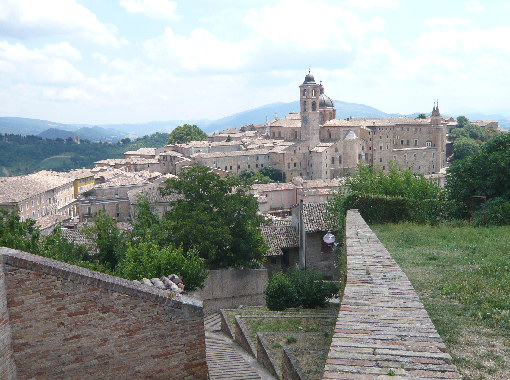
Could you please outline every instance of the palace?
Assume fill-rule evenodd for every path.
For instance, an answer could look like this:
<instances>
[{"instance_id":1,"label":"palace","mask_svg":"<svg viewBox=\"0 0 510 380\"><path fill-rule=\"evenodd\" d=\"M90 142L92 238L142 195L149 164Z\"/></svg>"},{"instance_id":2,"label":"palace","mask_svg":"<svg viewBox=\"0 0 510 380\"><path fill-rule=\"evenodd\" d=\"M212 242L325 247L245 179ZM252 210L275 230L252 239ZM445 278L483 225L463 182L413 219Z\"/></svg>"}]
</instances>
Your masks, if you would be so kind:
<instances>
[{"instance_id":1,"label":"palace","mask_svg":"<svg viewBox=\"0 0 510 380\"><path fill-rule=\"evenodd\" d=\"M333 179L352 171L358 163L368 163L386 170L391 160L398 162L400 166L425 175L439 172L446 164L446 139L447 127L454 119L441 117L438 105L434 104L431 116L423 119L411 117L348 119L336 119L336 111L333 101L325 94L322 83L317 84L312 74L308 72L304 81L299 87L300 113L292 112L282 118L277 117L264 125L255 125L245 126L238 130L232 129L211 135L209 139L211 143L216 144L215 150L210 143L210 148L191 155L192 160L202 165L233 172L238 174L245 169L261 170L267 164L284 172L288 181L295 177L306 179ZM235 145L239 147L237 151L218 149L218 145L225 141L230 136L230 146Z\"/></svg>"}]
</instances>

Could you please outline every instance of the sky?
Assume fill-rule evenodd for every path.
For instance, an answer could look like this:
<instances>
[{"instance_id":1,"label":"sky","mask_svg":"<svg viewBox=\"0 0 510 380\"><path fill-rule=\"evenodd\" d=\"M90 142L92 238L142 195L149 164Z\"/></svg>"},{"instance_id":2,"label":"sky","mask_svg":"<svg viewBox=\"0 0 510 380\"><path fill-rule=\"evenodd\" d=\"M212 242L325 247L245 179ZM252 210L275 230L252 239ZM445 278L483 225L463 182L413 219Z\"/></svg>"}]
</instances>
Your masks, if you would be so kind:
<instances>
[{"instance_id":1,"label":"sky","mask_svg":"<svg viewBox=\"0 0 510 380\"><path fill-rule=\"evenodd\" d=\"M336 100L370 105L388 113L430 112L437 98L442 113L459 114L474 112L510 114L510 1L486 0L334 0L191 0L185 1L147 0L0 0L0 115L36 118L65 123L107 124L112 123L135 123L161 120L215 119L270 103L298 101L299 87L310 68L317 81L321 79L327 95Z\"/></svg>"}]
</instances>

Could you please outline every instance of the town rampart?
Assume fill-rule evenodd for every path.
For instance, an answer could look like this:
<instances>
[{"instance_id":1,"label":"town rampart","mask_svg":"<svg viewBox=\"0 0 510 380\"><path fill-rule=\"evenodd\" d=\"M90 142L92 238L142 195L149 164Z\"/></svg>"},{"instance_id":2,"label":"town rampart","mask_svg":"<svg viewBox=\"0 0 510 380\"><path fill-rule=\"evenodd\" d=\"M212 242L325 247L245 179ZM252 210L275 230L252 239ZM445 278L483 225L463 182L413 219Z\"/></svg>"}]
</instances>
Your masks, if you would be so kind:
<instances>
[{"instance_id":1,"label":"town rampart","mask_svg":"<svg viewBox=\"0 0 510 380\"><path fill-rule=\"evenodd\" d=\"M357 210L350 210L347 214L346 226L347 280L345 290L324 372L323 379L370 379L382 376L401 376L397 378L418 378L429 379L460 378L455 366L451 364L451 357L407 277L363 219Z\"/></svg>"},{"instance_id":2,"label":"town rampart","mask_svg":"<svg viewBox=\"0 0 510 380\"><path fill-rule=\"evenodd\" d=\"M27 253L6 248L0 248L0 348L2 355L0 374L1 379L79 379L102 378L128 379L139 378L157 379L180 378L207 379L207 371L202 304L196 300L118 278Z\"/></svg>"}]
</instances>

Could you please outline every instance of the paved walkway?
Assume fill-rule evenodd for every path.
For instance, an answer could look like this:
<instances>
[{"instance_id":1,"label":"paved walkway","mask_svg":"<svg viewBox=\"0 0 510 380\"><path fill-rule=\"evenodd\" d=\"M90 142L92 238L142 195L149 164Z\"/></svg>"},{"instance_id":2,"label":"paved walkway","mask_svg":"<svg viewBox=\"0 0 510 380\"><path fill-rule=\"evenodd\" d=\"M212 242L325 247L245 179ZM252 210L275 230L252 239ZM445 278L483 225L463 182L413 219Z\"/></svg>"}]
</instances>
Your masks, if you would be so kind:
<instances>
[{"instance_id":1,"label":"paved walkway","mask_svg":"<svg viewBox=\"0 0 510 380\"><path fill-rule=\"evenodd\" d=\"M406 276L356 210L350 210L347 215L346 229L347 247L347 282L323 379L374 379L378 378L399 379L441 379L460 378L455 366L450 364L451 358L422 304Z\"/></svg>"},{"instance_id":2,"label":"paved walkway","mask_svg":"<svg viewBox=\"0 0 510 380\"><path fill-rule=\"evenodd\" d=\"M213 380L225 379L232 380L257 379L271 380L276 379L252 357L247 353L236 343L227 337L221 330L220 316L219 313L205 315L204 321L206 340L206 355L210 379Z\"/></svg>"}]
</instances>

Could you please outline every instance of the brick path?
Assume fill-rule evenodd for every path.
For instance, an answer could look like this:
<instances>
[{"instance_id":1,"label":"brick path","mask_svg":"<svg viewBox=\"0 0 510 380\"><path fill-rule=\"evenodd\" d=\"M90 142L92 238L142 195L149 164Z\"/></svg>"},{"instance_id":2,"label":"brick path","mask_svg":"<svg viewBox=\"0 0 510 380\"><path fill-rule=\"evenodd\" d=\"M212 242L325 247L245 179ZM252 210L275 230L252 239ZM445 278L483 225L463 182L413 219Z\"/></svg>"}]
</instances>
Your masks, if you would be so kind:
<instances>
[{"instance_id":1,"label":"brick path","mask_svg":"<svg viewBox=\"0 0 510 380\"><path fill-rule=\"evenodd\" d=\"M451 358L422 304L406 276L356 210L350 210L347 215L346 229L347 245L347 283L324 373L324 379L409 379L443 379L460 378L455 366L450 364Z\"/></svg>"},{"instance_id":2,"label":"brick path","mask_svg":"<svg viewBox=\"0 0 510 380\"><path fill-rule=\"evenodd\" d=\"M230 380L237 379L262 379L273 380L275 378L253 358L244 351L241 347L226 336L221 330L220 317L219 313L205 315L204 321L206 338L206 355L210 379L213 380L226 379Z\"/></svg>"}]
</instances>

